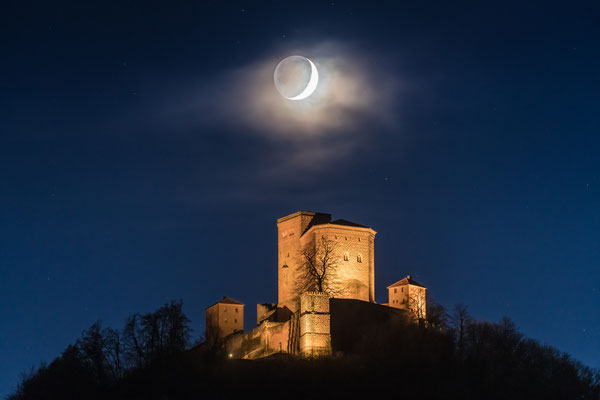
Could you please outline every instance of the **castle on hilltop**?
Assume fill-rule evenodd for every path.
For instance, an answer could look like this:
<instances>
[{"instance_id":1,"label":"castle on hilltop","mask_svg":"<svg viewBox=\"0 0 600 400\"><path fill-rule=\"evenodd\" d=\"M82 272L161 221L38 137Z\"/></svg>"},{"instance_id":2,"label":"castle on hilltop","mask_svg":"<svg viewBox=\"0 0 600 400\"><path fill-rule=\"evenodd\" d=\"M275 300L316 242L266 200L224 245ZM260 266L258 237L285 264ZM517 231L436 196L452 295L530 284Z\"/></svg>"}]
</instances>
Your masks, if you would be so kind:
<instances>
[{"instance_id":1,"label":"castle on hilltop","mask_svg":"<svg viewBox=\"0 0 600 400\"><path fill-rule=\"evenodd\" d=\"M250 332L244 332L244 304L227 296L206 309L206 339L209 344L224 343L231 358L259 358L278 352L309 355L330 353L336 346L341 349L343 333L365 322L375 314L387 319L399 316L420 320L426 318L426 288L412 279L410 275L388 287L388 303L375 304L374 241L376 233L372 228L341 219L332 220L331 214L303 211L299 211L277 220L278 236L278 302L274 304L257 304L257 326Z\"/></svg>"}]
</instances>

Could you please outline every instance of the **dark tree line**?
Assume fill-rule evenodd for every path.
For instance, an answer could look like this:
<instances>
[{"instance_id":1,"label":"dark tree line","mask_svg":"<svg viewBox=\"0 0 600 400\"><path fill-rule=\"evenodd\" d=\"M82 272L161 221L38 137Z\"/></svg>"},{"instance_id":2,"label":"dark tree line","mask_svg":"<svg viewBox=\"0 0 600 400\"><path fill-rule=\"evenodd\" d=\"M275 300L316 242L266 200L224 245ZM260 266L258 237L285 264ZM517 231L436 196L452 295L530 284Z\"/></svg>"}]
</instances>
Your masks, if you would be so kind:
<instances>
[{"instance_id":1,"label":"dark tree line","mask_svg":"<svg viewBox=\"0 0 600 400\"><path fill-rule=\"evenodd\" d=\"M104 398L116 386L120 384L125 376L149 365L169 358L181 353L189 347L191 331L189 320L182 311L182 301L166 304L155 311L143 314L134 314L128 318L124 327L121 331L108 327L103 327L100 321L95 322L89 329L85 330L75 344L69 345L62 354L48 365L44 364L23 376L15 394L8 396L8 400L57 398L66 399L87 398L91 399Z\"/></svg>"},{"instance_id":2,"label":"dark tree line","mask_svg":"<svg viewBox=\"0 0 600 400\"><path fill-rule=\"evenodd\" d=\"M120 332L96 323L83 333L79 340L48 365L44 365L26 376L10 400L51 399L195 399L214 395L218 398L237 398L256 392L267 398L282 395L290 399L357 397L376 395L380 397L434 399L487 399L600 400L600 378L598 372L583 365L564 353L524 336L507 317L496 323L477 321L470 316L466 306L458 305L450 312L428 299L427 319L416 323L410 318L391 319L362 332L348 351L317 359L299 358L283 354L268 359L250 360L231 360L223 350L200 345L189 349L190 329L180 303L171 303L152 313L131 315Z\"/></svg>"}]
</instances>

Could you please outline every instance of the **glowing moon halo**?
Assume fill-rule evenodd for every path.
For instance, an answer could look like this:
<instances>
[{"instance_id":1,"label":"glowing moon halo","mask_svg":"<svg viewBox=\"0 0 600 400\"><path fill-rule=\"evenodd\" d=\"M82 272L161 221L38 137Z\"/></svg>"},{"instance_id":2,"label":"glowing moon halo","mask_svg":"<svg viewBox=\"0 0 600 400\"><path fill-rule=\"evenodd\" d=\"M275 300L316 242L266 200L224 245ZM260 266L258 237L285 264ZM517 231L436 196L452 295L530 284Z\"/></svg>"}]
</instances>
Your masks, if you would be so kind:
<instances>
[{"instance_id":1,"label":"glowing moon halo","mask_svg":"<svg viewBox=\"0 0 600 400\"><path fill-rule=\"evenodd\" d=\"M318 71L314 63L308 58L301 56L291 56L282 60L277 66L274 73L274 82L277 89L282 96L287 99L296 101L305 99L311 95L316 89L319 79Z\"/></svg>"}]
</instances>

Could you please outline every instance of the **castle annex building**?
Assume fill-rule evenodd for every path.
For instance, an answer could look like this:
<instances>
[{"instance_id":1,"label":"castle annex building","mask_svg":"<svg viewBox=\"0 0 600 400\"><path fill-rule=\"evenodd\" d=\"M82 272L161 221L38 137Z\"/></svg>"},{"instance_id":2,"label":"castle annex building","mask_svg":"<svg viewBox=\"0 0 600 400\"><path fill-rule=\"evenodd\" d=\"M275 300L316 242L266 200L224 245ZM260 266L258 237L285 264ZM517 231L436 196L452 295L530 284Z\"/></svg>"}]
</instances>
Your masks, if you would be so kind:
<instances>
[{"instance_id":1,"label":"castle annex building","mask_svg":"<svg viewBox=\"0 0 600 400\"><path fill-rule=\"evenodd\" d=\"M426 288L412 279L410 275L388 287L388 304L375 304L375 268L374 245L376 233L372 228L341 219L332 220L331 214L306 211L298 211L277 220L278 242L278 303L257 304L257 327L248 332L244 332L244 304L227 296L206 309L206 338L208 343L224 342L231 356L242 358L256 358L279 352L298 354L319 354L331 352L333 345L342 343L341 332L347 332L367 320L359 316L379 315L389 318L401 314L416 319L425 318Z\"/></svg>"}]
</instances>

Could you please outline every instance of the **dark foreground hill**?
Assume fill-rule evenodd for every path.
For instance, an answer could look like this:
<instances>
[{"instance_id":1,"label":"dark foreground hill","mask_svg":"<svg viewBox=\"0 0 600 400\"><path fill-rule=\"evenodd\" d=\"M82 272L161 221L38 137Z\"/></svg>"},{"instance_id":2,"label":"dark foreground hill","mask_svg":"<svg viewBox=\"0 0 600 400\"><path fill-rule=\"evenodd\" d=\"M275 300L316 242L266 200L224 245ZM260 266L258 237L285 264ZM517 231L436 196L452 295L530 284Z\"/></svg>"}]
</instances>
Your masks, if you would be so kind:
<instances>
[{"instance_id":1,"label":"dark foreground hill","mask_svg":"<svg viewBox=\"0 0 600 400\"><path fill-rule=\"evenodd\" d=\"M185 350L189 336L186 317L181 313L181 303L164 306L158 312L131 317L122 332L94 326L52 363L41 367L23 379L17 391L10 399L164 399L233 398L258 395L262 398L304 399L321 398L389 397L415 399L600 399L600 380L597 373L551 347L542 345L521 335L509 319L503 319L500 323L472 322L464 309L457 309L447 325L439 309L430 311L430 320L417 324L400 319L382 320L379 326L360 329L360 335L354 335L351 349L318 359L305 359L282 354L259 360L232 360L219 348L209 348L201 345Z\"/></svg>"}]
</instances>

